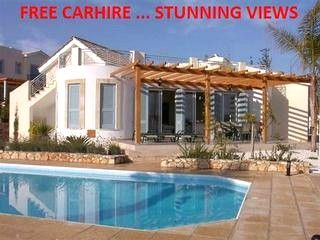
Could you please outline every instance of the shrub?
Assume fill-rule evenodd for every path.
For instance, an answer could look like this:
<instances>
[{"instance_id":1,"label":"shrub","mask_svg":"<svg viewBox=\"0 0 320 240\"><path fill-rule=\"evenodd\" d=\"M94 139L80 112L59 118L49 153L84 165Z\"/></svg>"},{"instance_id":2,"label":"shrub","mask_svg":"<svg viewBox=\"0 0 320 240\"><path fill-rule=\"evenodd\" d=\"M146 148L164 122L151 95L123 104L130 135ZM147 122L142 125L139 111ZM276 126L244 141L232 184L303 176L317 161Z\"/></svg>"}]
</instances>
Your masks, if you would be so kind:
<instances>
[{"instance_id":1,"label":"shrub","mask_svg":"<svg viewBox=\"0 0 320 240\"><path fill-rule=\"evenodd\" d=\"M214 144L213 152L214 158L217 159L236 160L240 159L241 161L244 157L245 153L240 154L238 153L238 149L234 147L228 148L227 146L227 142L223 140L222 140L215 145Z\"/></svg>"},{"instance_id":2,"label":"shrub","mask_svg":"<svg viewBox=\"0 0 320 240\"><path fill-rule=\"evenodd\" d=\"M0 111L0 118L1 122L9 122L9 104L6 102L4 106L1 106Z\"/></svg>"},{"instance_id":3,"label":"shrub","mask_svg":"<svg viewBox=\"0 0 320 240\"><path fill-rule=\"evenodd\" d=\"M68 136L64 142L62 142L62 145L66 145L65 146L68 152L72 152L87 153L88 147L91 145L90 140L89 138L81 136L80 137L74 136Z\"/></svg>"},{"instance_id":4,"label":"shrub","mask_svg":"<svg viewBox=\"0 0 320 240\"><path fill-rule=\"evenodd\" d=\"M108 154L111 155L117 155L121 154L121 149L119 145L117 143L111 142L110 144L109 142L108 149Z\"/></svg>"},{"instance_id":5,"label":"shrub","mask_svg":"<svg viewBox=\"0 0 320 240\"><path fill-rule=\"evenodd\" d=\"M49 134L52 129L52 127L51 127L42 121L34 121L30 123L29 133L31 138L45 138L49 137Z\"/></svg>"},{"instance_id":6,"label":"shrub","mask_svg":"<svg viewBox=\"0 0 320 240\"><path fill-rule=\"evenodd\" d=\"M277 143L277 144L272 147L271 151L265 151L265 153L264 155L260 149L259 153L254 156L254 159L257 160L278 161L295 161L298 159L292 158L293 151L292 153L293 146L289 144L284 144L280 142Z\"/></svg>"},{"instance_id":7,"label":"shrub","mask_svg":"<svg viewBox=\"0 0 320 240\"><path fill-rule=\"evenodd\" d=\"M208 148L205 144L197 142L198 143L190 144L186 144L186 143L183 145L179 144L178 146L179 146L180 153L179 157L184 158L191 158L208 159L212 158L214 156L213 151Z\"/></svg>"}]
</instances>

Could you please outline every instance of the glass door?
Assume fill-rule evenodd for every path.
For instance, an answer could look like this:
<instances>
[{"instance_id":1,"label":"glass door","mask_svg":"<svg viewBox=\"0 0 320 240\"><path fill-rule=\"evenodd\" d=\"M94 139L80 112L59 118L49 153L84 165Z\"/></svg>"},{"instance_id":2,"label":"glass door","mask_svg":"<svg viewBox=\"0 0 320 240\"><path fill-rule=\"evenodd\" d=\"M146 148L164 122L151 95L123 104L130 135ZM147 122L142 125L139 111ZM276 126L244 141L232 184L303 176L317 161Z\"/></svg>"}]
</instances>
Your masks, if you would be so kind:
<instances>
[{"instance_id":1,"label":"glass door","mask_svg":"<svg viewBox=\"0 0 320 240\"><path fill-rule=\"evenodd\" d=\"M185 103L184 101L185 109L185 133L192 133L194 132L195 124L195 96L193 92L187 92L185 95Z\"/></svg>"},{"instance_id":2,"label":"glass door","mask_svg":"<svg viewBox=\"0 0 320 240\"><path fill-rule=\"evenodd\" d=\"M161 106L160 102L161 96L161 91L149 91L148 106L149 104L148 123L148 132L151 133L160 133L161 127Z\"/></svg>"},{"instance_id":3,"label":"glass door","mask_svg":"<svg viewBox=\"0 0 320 240\"><path fill-rule=\"evenodd\" d=\"M172 134L175 133L175 91L163 91L162 94L162 133L168 134Z\"/></svg>"}]
</instances>

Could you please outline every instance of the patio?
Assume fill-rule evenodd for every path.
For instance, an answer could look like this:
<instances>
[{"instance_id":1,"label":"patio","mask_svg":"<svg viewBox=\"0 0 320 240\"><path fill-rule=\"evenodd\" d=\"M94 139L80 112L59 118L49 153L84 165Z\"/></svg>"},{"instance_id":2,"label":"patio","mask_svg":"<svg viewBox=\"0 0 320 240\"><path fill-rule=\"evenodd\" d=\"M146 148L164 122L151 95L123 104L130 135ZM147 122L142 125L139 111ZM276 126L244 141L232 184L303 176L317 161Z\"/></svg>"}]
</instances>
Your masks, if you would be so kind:
<instances>
[{"instance_id":1,"label":"patio","mask_svg":"<svg viewBox=\"0 0 320 240\"><path fill-rule=\"evenodd\" d=\"M5 240L18 239L76 239L80 240L99 239L127 240L132 239L150 239L183 240L187 239L196 240L218 240L231 239L242 240L258 239L279 240L286 239L309 240L313 234L319 233L320 225L318 217L320 213L320 203L319 199L320 191L320 176L314 175L300 175L288 177L277 173L260 174L256 172L225 172L199 171L191 173L204 174L215 174L250 181L252 185L238 220L215 223L202 224L156 231L142 231L98 226L87 224L67 223L16 216L0 215L0 238ZM135 163L115 166L81 165L74 163L67 164L58 162L52 165L59 166L100 168L148 171L162 171L158 165L153 162L144 163L134 162ZM13 163L24 163L20 161L9 161ZM38 164L48 165L46 161Z\"/></svg>"},{"instance_id":2,"label":"patio","mask_svg":"<svg viewBox=\"0 0 320 240\"><path fill-rule=\"evenodd\" d=\"M222 89L226 90L237 89L247 90L258 89L262 91L262 107L261 132L261 139L265 144L268 140L268 88L294 83L310 83L310 77L305 76L285 75L282 73L268 73L241 71L234 71L221 67L218 69L211 69L195 66L192 64L181 63L171 64L165 63L158 65L154 65L153 62L146 64L142 64L138 62L130 64L115 71L111 74L111 77L119 78L128 77L134 80L135 86L134 107L134 141L139 144L145 140L147 135L142 133L141 128L141 95L141 90L144 84L153 84L154 86L171 87L178 89L197 89L203 91L204 95L204 130L203 139L206 144L210 144L212 118L211 114L210 93L217 89ZM150 136L155 141L168 138L177 140L179 133L159 136L157 133L151 133ZM181 136L187 135L189 142L193 140L195 136L182 132Z\"/></svg>"}]
</instances>

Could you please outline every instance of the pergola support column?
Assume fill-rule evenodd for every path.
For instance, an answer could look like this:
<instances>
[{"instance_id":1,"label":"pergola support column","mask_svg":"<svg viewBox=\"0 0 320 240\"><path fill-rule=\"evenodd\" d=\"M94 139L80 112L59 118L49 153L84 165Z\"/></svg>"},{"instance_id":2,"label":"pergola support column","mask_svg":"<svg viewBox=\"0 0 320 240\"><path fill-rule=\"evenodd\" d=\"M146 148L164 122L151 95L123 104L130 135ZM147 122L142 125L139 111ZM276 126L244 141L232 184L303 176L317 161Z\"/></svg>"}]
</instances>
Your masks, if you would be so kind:
<instances>
[{"instance_id":1,"label":"pergola support column","mask_svg":"<svg viewBox=\"0 0 320 240\"><path fill-rule=\"evenodd\" d=\"M262 121L263 119L262 126L263 126L262 133L262 139L263 143L267 143L268 137L268 88L267 83L268 82L264 81L264 86L262 92L262 106L263 104L262 113L263 114Z\"/></svg>"},{"instance_id":2,"label":"pergola support column","mask_svg":"<svg viewBox=\"0 0 320 240\"><path fill-rule=\"evenodd\" d=\"M134 127L135 135L134 133L135 139L135 143L140 144L141 142L141 71L139 67L135 67L135 105L134 112L135 110L134 117Z\"/></svg>"},{"instance_id":3,"label":"pergola support column","mask_svg":"<svg viewBox=\"0 0 320 240\"><path fill-rule=\"evenodd\" d=\"M4 80L3 85L3 101L6 101L7 99L7 91L8 93L7 88L7 82L8 81Z\"/></svg>"},{"instance_id":4,"label":"pergola support column","mask_svg":"<svg viewBox=\"0 0 320 240\"><path fill-rule=\"evenodd\" d=\"M208 75L205 80L205 126L204 139L206 144L210 144L210 117L211 113L210 108L210 78Z\"/></svg>"}]
</instances>

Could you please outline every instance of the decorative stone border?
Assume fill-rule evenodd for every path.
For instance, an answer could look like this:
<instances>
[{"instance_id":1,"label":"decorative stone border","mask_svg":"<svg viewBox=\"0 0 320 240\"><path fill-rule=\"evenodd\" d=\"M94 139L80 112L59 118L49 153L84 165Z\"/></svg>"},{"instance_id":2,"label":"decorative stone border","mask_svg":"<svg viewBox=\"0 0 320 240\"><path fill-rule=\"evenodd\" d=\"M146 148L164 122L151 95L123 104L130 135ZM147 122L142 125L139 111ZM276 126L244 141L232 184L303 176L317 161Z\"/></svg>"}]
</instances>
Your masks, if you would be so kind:
<instances>
[{"instance_id":1,"label":"decorative stone border","mask_svg":"<svg viewBox=\"0 0 320 240\"><path fill-rule=\"evenodd\" d=\"M166 168L171 168L194 169L204 169L227 170L250 171L273 172L286 172L286 162L278 162L255 160L226 160L204 159L180 158L171 158L162 160L161 167ZM300 173L309 173L311 167L310 163L301 161L302 162L291 162L291 173L295 174Z\"/></svg>"},{"instance_id":2,"label":"decorative stone border","mask_svg":"<svg viewBox=\"0 0 320 240\"><path fill-rule=\"evenodd\" d=\"M0 159L11 160L35 161L51 161L62 162L81 163L104 164L108 164L112 165L124 163L128 162L128 159L126 155L104 155L94 154L72 153L50 152L33 152L11 151L0 151Z\"/></svg>"}]
</instances>

